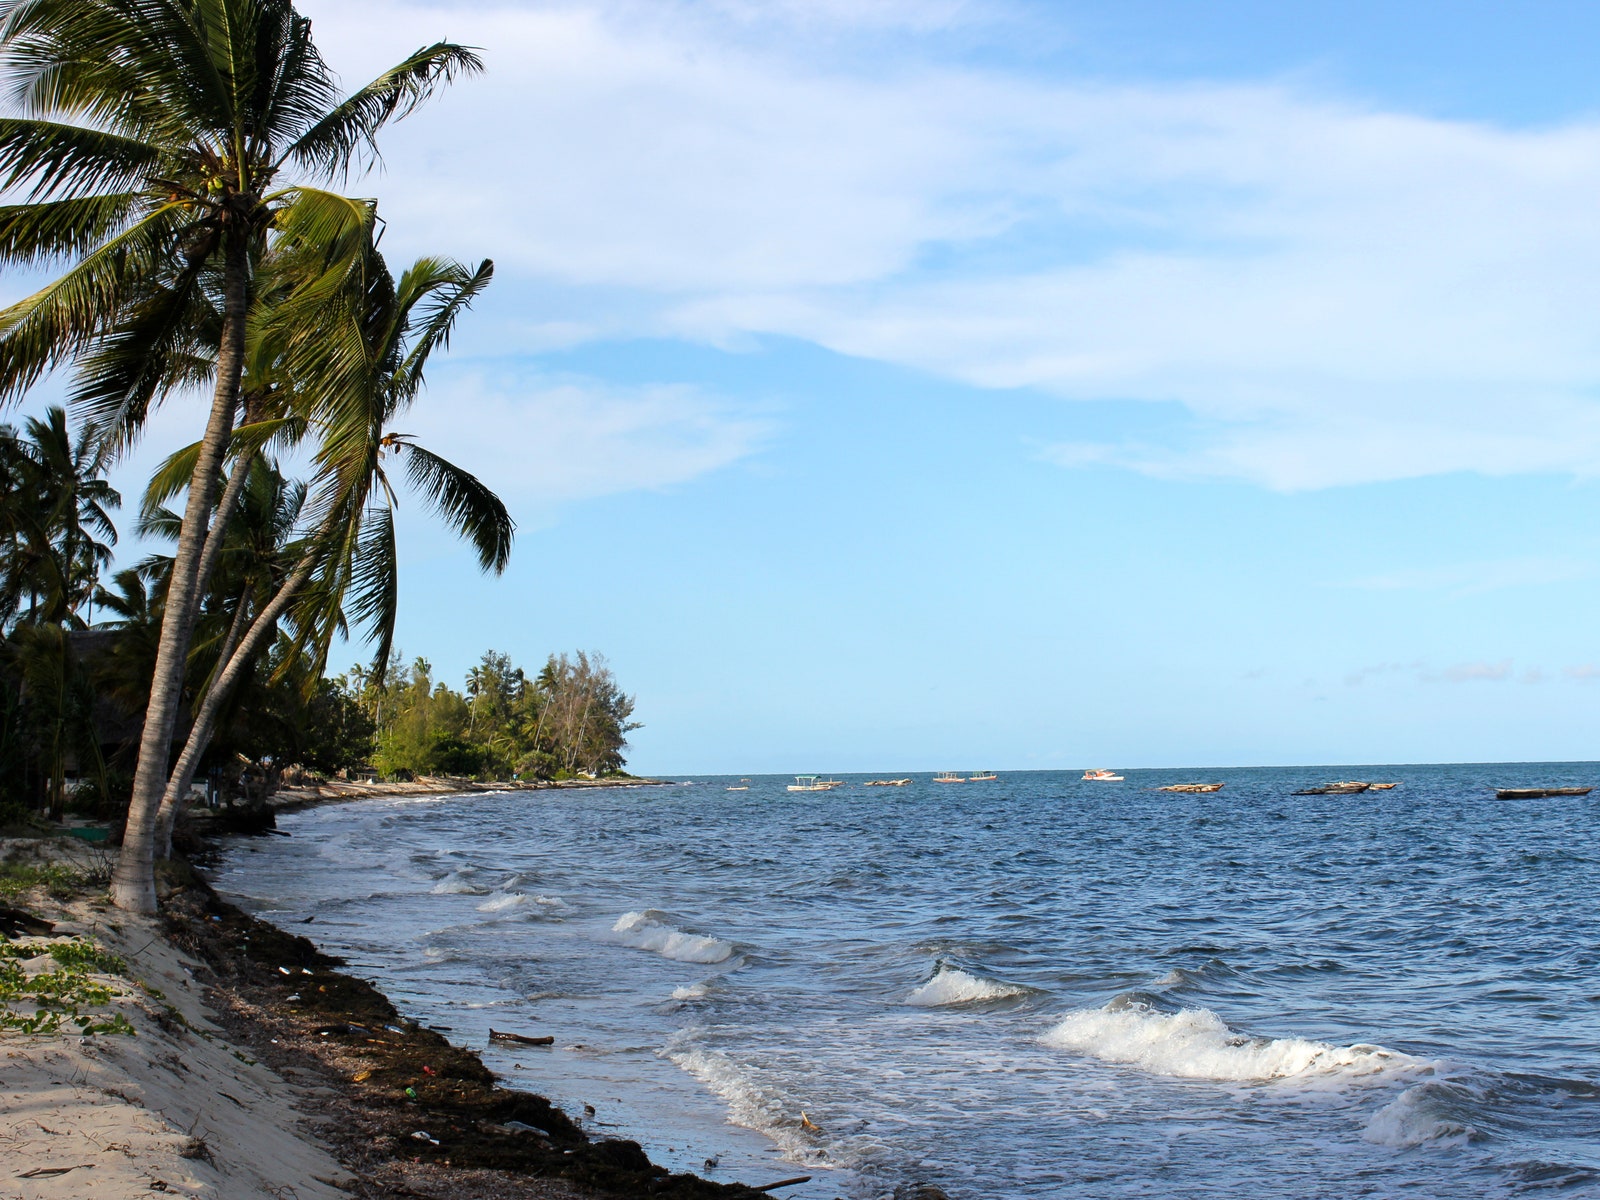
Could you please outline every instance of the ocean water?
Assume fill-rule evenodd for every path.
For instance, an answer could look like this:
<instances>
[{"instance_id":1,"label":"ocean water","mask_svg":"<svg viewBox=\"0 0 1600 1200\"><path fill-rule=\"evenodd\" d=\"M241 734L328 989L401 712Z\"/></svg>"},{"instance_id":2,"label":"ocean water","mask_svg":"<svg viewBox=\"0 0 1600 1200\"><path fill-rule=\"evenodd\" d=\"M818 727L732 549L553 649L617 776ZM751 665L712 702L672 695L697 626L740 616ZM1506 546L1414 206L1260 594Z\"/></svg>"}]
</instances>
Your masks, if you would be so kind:
<instances>
[{"instance_id":1,"label":"ocean water","mask_svg":"<svg viewBox=\"0 0 1600 1200\"><path fill-rule=\"evenodd\" d=\"M413 1016L481 1049L490 1027L557 1037L552 1050L490 1047L486 1061L511 1082L551 1094L601 1134L639 1138L661 1162L755 1184L810 1173L788 1196L877 1198L913 1183L935 1183L954 1198L1473 1197L1600 1193L1600 797L1498 802L1492 786L1600 784L1600 764L1128 771L1124 783L1081 783L1074 773L1003 773L996 783L869 788L796 795L768 776L735 793L721 777L660 788L367 801L304 811L281 821L291 835L234 842L216 870L223 894L340 954ZM1295 788L1336 778L1399 780L1393 792L1293 797ZM1152 787L1194 778L1225 781L1216 795L1164 794Z\"/></svg>"}]
</instances>

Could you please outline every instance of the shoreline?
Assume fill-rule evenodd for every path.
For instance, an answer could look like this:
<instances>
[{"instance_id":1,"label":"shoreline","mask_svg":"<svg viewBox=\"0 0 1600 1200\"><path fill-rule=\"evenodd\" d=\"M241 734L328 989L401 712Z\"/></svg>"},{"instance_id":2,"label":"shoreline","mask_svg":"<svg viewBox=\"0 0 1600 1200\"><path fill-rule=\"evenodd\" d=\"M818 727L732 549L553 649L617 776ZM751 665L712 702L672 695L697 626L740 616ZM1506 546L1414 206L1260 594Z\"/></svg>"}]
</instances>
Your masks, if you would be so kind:
<instances>
[{"instance_id":1,"label":"shoreline","mask_svg":"<svg viewBox=\"0 0 1600 1200\"><path fill-rule=\"evenodd\" d=\"M72 1196L137 1194L150 1190L240 1200L295 1194L304 1199L423 1197L432 1200L589 1200L650 1195L677 1200L757 1200L775 1186L717 1182L655 1166L637 1142L601 1137L536 1093L501 1087L477 1053L401 1016L386 996L304 938L251 916L219 897L192 867L179 861L164 872L161 915L146 919L108 908L98 896L55 901L37 891L0 904L0 922L26 911L54 925L56 935L85 937L121 960L122 970L104 977L121 995L108 1006L128 1015L136 1034L0 1034L0 1135L8 1138L8 1160L38 1174L10 1179L8 1194L50 1200ZM83 862L90 849L8 839L9 856L31 852L36 861Z\"/></svg>"},{"instance_id":2,"label":"shoreline","mask_svg":"<svg viewBox=\"0 0 1600 1200\"><path fill-rule=\"evenodd\" d=\"M444 795L656 787L673 786L671 781L629 776L589 780L585 779L550 781L500 781L484 782L446 777L423 776L411 781L370 782L355 780L331 780L318 784L281 787L263 803L274 812L292 812L328 804L411 795ZM190 808L190 816L199 815L211 810Z\"/></svg>"}]
</instances>

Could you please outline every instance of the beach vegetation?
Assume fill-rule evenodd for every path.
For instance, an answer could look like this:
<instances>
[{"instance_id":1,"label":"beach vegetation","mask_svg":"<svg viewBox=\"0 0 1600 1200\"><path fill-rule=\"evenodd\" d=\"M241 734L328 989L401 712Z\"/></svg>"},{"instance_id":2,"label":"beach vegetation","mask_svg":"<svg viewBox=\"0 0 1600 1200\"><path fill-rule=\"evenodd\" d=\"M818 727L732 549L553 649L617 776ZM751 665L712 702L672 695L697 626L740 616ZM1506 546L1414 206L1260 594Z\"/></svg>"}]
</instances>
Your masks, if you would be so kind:
<instances>
[{"instance_id":1,"label":"beach vegetation","mask_svg":"<svg viewBox=\"0 0 1600 1200\"><path fill-rule=\"evenodd\" d=\"M71 1024L79 1034L134 1034L134 1028L123 1014L85 1011L104 1008L123 993L95 976L122 975L127 967L120 958L83 939L51 942L16 942L0 934L0 1029L26 1033L54 1033ZM29 972L23 962L46 956L55 963L54 969Z\"/></svg>"}]
</instances>

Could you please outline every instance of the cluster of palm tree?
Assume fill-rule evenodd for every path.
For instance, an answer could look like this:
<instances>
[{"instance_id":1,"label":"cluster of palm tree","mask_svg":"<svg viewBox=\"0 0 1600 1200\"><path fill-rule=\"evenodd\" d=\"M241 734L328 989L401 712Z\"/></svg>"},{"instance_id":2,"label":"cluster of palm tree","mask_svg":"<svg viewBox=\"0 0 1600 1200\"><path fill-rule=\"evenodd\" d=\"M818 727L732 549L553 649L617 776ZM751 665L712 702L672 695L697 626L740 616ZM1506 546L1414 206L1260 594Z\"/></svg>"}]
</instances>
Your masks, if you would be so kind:
<instances>
[{"instance_id":1,"label":"cluster of palm tree","mask_svg":"<svg viewBox=\"0 0 1600 1200\"><path fill-rule=\"evenodd\" d=\"M426 257L395 276L379 253L377 204L329 189L375 158L378 132L481 63L469 49L442 41L419 50L357 91L343 96L290 0L6 0L0 4L0 65L17 115L0 118L0 182L18 202L0 207L0 262L17 268L66 267L52 282L0 313L0 402L17 400L48 373L64 369L96 462L108 462L134 443L153 409L173 394L210 392L200 436L165 462L146 497L145 519L174 536L173 553L159 568L159 620L121 856L111 889L115 904L144 912L156 908L153 868L235 692L265 661L290 674L284 638L320 669L331 641L353 624L375 643L380 670L390 651L398 586L394 520L397 485L406 485L474 546L485 570L505 567L514 526L501 502L475 478L396 431L393 423L421 394L427 362L490 279L493 269ZM253 489L283 517L250 537L234 529ZM302 483L274 482L275 458L293 448L310 467ZM197 656L211 662L198 685L192 679Z\"/></svg>"}]
</instances>

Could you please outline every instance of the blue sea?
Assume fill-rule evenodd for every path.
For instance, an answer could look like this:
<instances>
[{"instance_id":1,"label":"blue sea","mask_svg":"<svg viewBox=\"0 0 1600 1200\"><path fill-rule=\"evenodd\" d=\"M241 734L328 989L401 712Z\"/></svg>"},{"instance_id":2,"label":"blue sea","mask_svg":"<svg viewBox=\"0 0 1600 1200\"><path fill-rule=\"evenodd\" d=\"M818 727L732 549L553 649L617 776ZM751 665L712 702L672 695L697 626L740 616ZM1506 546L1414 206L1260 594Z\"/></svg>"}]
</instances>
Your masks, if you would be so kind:
<instances>
[{"instance_id":1,"label":"blue sea","mask_svg":"<svg viewBox=\"0 0 1600 1200\"><path fill-rule=\"evenodd\" d=\"M1124 782L1083 783L1076 772L1002 772L997 782L869 788L858 775L830 793L788 793L789 778L703 778L664 787L371 800L303 811L279 822L290 835L233 842L216 871L222 893L345 958L413 1017L481 1050L490 1028L556 1037L553 1049L489 1046L485 1060L510 1083L552 1095L599 1135L636 1137L664 1164L758 1185L806 1173L784 1196L879 1198L931 1183L955 1198L1310 1198L1600 1195L1600 796L1500 802L1493 787L1600 784L1596 763L1125 771ZM1394 791L1296 797L1306 785L1347 778L1399 782ZM1223 781L1220 793L1188 796L1151 790L1176 781Z\"/></svg>"}]
</instances>

